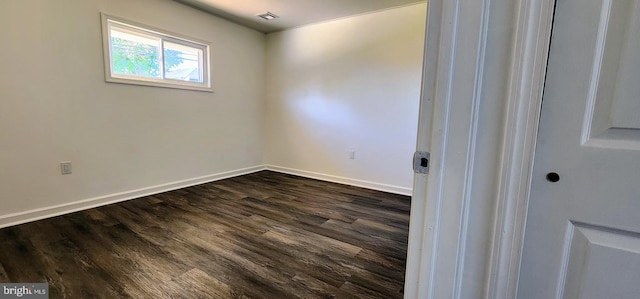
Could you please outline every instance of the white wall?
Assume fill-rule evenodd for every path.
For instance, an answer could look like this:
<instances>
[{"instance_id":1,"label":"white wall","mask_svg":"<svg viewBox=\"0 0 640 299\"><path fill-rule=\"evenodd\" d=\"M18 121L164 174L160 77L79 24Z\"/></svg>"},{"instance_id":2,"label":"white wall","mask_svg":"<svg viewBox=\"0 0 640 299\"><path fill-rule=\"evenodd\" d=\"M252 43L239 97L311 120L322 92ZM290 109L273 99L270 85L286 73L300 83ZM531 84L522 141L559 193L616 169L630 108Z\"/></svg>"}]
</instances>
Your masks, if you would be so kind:
<instances>
[{"instance_id":1,"label":"white wall","mask_svg":"<svg viewBox=\"0 0 640 299\"><path fill-rule=\"evenodd\" d=\"M262 165L263 153L265 35L168 0L29 0L2 0L0 4L0 145L0 226L13 222L88 206L223 176L231 171ZM100 12L106 13L170 31L212 42L212 76L215 93L104 83ZM68 160L73 161L73 175L60 176L59 161Z\"/></svg>"},{"instance_id":2,"label":"white wall","mask_svg":"<svg viewBox=\"0 0 640 299\"><path fill-rule=\"evenodd\" d=\"M397 192L411 194L412 179L411 158L415 150L426 11L426 3L414 5L317 24L267 35L267 59L266 96L267 100L266 133L266 162L280 170ZM349 160L348 151L355 151L355 160Z\"/></svg>"}]
</instances>

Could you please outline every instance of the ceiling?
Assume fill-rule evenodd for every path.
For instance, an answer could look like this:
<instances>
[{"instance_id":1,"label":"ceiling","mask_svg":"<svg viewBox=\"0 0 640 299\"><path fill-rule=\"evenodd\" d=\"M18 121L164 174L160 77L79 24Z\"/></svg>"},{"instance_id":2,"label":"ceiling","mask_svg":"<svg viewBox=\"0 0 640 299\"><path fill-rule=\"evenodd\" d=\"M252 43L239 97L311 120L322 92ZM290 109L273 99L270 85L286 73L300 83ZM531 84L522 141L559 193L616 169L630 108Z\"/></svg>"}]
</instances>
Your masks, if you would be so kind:
<instances>
[{"instance_id":1,"label":"ceiling","mask_svg":"<svg viewBox=\"0 0 640 299\"><path fill-rule=\"evenodd\" d=\"M267 33L293 28L319 22L382 10L417 3L425 2L425 0L174 0L200 9L234 22ZM266 12L271 12L281 18L268 21L255 16Z\"/></svg>"}]
</instances>

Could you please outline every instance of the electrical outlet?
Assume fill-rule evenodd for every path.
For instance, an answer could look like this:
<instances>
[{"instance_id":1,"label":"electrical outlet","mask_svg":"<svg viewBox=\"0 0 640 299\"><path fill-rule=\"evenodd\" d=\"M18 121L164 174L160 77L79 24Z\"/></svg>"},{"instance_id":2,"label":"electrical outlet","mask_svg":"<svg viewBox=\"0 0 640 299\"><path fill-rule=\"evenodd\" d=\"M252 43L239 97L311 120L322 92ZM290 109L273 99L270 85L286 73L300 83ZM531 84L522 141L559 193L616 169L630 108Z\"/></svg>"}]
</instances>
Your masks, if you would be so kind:
<instances>
[{"instance_id":1,"label":"electrical outlet","mask_svg":"<svg viewBox=\"0 0 640 299\"><path fill-rule=\"evenodd\" d=\"M350 160L354 160L355 158L355 151L349 151L349 158Z\"/></svg>"},{"instance_id":2,"label":"electrical outlet","mask_svg":"<svg viewBox=\"0 0 640 299\"><path fill-rule=\"evenodd\" d=\"M61 174L63 175L72 174L72 165L70 161L66 161L60 163Z\"/></svg>"}]
</instances>

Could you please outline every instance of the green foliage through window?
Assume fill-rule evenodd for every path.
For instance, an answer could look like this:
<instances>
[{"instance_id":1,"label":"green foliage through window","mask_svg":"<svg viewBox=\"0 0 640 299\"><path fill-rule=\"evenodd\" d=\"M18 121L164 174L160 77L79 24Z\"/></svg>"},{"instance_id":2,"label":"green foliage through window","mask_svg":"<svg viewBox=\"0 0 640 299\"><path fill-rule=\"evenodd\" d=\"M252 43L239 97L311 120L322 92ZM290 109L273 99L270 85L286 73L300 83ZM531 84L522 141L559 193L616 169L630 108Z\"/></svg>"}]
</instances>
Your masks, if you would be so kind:
<instances>
[{"instance_id":1,"label":"green foliage through window","mask_svg":"<svg viewBox=\"0 0 640 299\"><path fill-rule=\"evenodd\" d=\"M184 38L150 28L114 18L103 14L103 22L106 71L106 81L120 83L208 91L212 91L209 70L209 44L189 38Z\"/></svg>"},{"instance_id":2,"label":"green foliage through window","mask_svg":"<svg viewBox=\"0 0 640 299\"><path fill-rule=\"evenodd\" d=\"M112 37L111 41L112 49L112 71L116 73L161 78L160 69L159 51L158 47L139 42L129 40L121 38ZM183 59L180 52L175 50L165 49L164 54L165 68L169 70L183 63Z\"/></svg>"}]
</instances>

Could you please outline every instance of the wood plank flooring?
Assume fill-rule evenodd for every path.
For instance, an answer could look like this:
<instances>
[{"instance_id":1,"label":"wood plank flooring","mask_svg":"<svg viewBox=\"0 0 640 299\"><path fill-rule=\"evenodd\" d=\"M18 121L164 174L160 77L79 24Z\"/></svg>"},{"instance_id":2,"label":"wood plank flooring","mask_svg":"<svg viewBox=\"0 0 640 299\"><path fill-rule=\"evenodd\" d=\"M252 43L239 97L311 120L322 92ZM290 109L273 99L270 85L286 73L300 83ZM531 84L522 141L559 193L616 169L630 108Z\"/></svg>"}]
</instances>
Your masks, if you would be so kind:
<instances>
[{"instance_id":1,"label":"wood plank flooring","mask_svg":"<svg viewBox=\"0 0 640 299\"><path fill-rule=\"evenodd\" d=\"M407 245L410 201L408 197L266 171L205 184L3 229L0 230L0 282L49 282L51 298L402 298Z\"/></svg>"}]
</instances>

